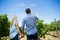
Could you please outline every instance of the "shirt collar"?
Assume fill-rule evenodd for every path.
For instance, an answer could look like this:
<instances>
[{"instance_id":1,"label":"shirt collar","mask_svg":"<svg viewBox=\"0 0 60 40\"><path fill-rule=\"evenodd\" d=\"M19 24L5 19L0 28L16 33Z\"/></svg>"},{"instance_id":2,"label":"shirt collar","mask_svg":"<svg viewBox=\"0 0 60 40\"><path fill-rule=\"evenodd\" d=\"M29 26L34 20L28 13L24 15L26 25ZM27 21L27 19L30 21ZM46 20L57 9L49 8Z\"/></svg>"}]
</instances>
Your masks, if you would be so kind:
<instances>
[{"instance_id":1,"label":"shirt collar","mask_svg":"<svg viewBox=\"0 0 60 40\"><path fill-rule=\"evenodd\" d=\"M29 14L27 14L27 16L31 15L31 13Z\"/></svg>"}]
</instances>

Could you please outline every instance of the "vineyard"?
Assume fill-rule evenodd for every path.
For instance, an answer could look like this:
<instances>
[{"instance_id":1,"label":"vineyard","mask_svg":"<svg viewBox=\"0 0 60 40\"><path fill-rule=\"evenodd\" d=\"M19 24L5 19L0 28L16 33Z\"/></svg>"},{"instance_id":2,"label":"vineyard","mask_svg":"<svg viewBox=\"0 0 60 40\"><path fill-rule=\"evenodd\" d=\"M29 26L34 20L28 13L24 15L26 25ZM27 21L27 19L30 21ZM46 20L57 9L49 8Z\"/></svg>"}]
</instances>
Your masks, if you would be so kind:
<instances>
[{"instance_id":1,"label":"vineyard","mask_svg":"<svg viewBox=\"0 0 60 40\"><path fill-rule=\"evenodd\" d=\"M53 40L53 39L55 40L59 40L60 34L60 20L55 21L57 20L55 18L54 21L53 21L48 24L49 23L44 23L44 20L38 20L37 19L36 24L38 31L38 39L41 40L45 40L43 39L48 40ZM7 16L7 14L2 14L4 15L0 15L0 40L9 40L9 32L10 26L10 22ZM25 37L23 38L20 39L23 40L25 38L26 40L26 30L24 31L25 33ZM20 29L21 31L21 26Z\"/></svg>"},{"instance_id":2,"label":"vineyard","mask_svg":"<svg viewBox=\"0 0 60 40\"><path fill-rule=\"evenodd\" d=\"M49 23L51 24L46 24L42 23L45 21L41 20L38 20L37 19L36 24L38 31L38 36L39 40L41 39L39 38L43 38L44 39L47 35L51 35L55 37L57 37L59 35L60 35L59 33L58 35L58 30L60 33L60 23L59 25L60 21L57 21L57 23L54 19L54 22ZM51 32L52 30L52 34Z\"/></svg>"}]
</instances>

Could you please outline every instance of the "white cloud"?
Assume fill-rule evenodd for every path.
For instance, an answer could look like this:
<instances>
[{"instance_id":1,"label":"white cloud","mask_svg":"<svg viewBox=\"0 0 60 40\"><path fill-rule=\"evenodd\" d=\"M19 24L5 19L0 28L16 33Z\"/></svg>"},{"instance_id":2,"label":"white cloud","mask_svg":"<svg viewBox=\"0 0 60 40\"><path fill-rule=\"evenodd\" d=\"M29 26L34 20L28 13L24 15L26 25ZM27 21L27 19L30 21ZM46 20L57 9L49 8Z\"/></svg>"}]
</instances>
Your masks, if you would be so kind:
<instances>
[{"instance_id":1,"label":"white cloud","mask_svg":"<svg viewBox=\"0 0 60 40\"><path fill-rule=\"evenodd\" d=\"M35 7L37 5L35 4L31 4L22 3L18 4L18 6L23 7Z\"/></svg>"},{"instance_id":2,"label":"white cloud","mask_svg":"<svg viewBox=\"0 0 60 40\"><path fill-rule=\"evenodd\" d=\"M28 6L24 3L21 3L17 5L21 7L25 7Z\"/></svg>"},{"instance_id":3,"label":"white cloud","mask_svg":"<svg viewBox=\"0 0 60 40\"><path fill-rule=\"evenodd\" d=\"M30 4L30 7L35 7L37 5L35 4Z\"/></svg>"}]
</instances>

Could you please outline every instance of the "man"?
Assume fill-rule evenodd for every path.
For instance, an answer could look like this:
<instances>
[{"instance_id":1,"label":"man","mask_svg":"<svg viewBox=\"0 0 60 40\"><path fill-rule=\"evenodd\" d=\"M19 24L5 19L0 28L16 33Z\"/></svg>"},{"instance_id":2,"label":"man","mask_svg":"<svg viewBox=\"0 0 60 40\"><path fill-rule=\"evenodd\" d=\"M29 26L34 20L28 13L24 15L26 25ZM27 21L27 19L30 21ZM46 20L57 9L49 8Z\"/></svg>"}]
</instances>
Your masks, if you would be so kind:
<instances>
[{"instance_id":1,"label":"man","mask_svg":"<svg viewBox=\"0 0 60 40\"><path fill-rule=\"evenodd\" d=\"M38 32L36 26L36 20L38 20L38 18L36 16L32 15L31 16L31 11L28 7L25 11L27 15L27 17L23 19L22 24L22 32L24 32L24 28L26 24L26 31L27 33L26 32L27 36L27 40L38 40Z\"/></svg>"}]
</instances>

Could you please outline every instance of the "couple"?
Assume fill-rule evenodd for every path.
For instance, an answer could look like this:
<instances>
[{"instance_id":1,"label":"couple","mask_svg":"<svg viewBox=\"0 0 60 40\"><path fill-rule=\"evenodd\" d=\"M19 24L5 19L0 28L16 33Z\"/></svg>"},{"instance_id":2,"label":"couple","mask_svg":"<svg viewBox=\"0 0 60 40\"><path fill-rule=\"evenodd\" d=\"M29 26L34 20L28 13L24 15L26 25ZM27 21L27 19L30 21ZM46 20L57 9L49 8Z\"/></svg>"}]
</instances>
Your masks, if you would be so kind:
<instances>
[{"instance_id":1,"label":"couple","mask_svg":"<svg viewBox=\"0 0 60 40\"><path fill-rule=\"evenodd\" d=\"M22 33L19 29L18 22L17 23L17 18L18 17L14 16L10 24L11 28L10 26L10 40L18 40L18 35L20 34L21 37L24 37L24 28L26 24L26 32L27 40L38 40L38 31L36 27L36 20L37 20L39 19L35 16L30 14L32 13L31 12L30 8L27 8L25 11L27 15L23 20L22 23L22 29L21 27Z\"/></svg>"}]
</instances>

